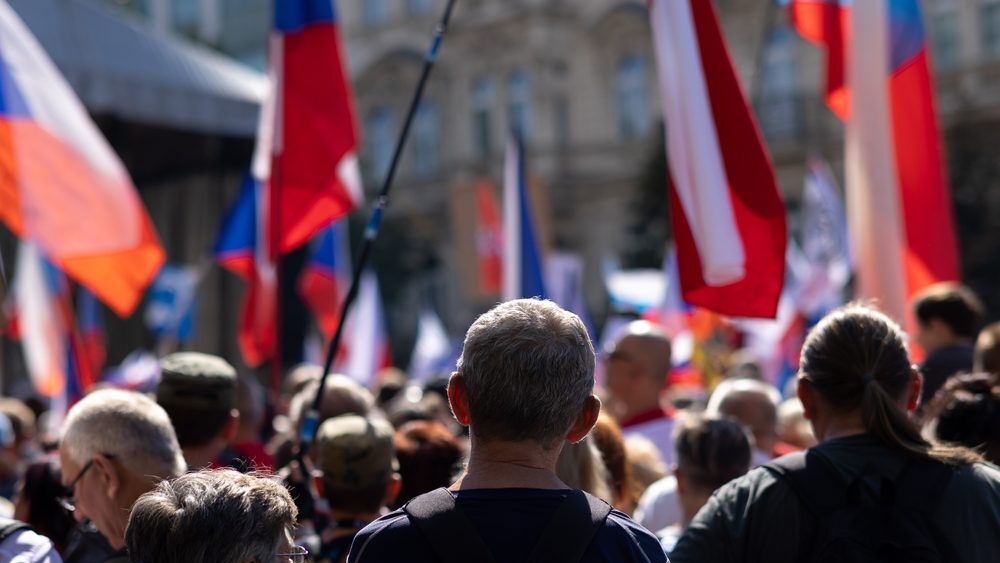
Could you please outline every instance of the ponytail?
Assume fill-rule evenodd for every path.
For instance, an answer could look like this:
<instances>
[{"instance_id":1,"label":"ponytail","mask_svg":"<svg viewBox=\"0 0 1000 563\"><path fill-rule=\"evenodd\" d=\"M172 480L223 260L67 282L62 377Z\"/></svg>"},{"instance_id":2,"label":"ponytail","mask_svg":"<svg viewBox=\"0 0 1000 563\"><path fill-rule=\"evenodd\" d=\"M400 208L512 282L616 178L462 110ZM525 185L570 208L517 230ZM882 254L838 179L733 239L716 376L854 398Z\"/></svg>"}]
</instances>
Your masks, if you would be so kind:
<instances>
[{"instance_id":1,"label":"ponytail","mask_svg":"<svg viewBox=\"0 0 1000 563\"><path fill-rule=\"evenodd\" d=\"M861 408L862 420L867 431L888 447L914 458L936 461L950 465L963 465L982 461L982 457L972 450L960 447L933 444L923 438L918 428L905 411L889 396L878 382L874 380L864 386Z\"/></svg>"},{"instance_id":2,"label":"ponytail","mask_svg":"<svg viewBox=\"0 0 1000 563\"><path fill-rule=\"evenodd\" d=\"M923 439L919 429L899 402L909 391L913 372L910 364L903 331L887 316L867 306L854 304L841 308L827 316L812 330L803 346L800 369L804 377L831 408L846 413L860 411L865 430L885 445L909 457L935 461L951 465L962 465L981 461L982 457L970 449L933 443Z\"/></svg>"}]
</instances>

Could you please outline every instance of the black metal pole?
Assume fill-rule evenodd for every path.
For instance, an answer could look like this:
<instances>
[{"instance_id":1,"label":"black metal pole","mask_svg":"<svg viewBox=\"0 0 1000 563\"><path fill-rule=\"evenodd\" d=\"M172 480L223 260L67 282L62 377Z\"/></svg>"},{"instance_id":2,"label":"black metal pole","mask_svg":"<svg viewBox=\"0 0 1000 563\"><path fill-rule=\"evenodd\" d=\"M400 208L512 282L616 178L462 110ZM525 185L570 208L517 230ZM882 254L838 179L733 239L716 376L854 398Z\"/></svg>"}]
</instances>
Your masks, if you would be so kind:
<instances>
[{"instance_id":1,"label":"black metal pole","mask_svg":"<svg viewBox=\"0 0 1000 563\"><path fill-rule=\"evenodd\" d=\"M378 233L385 210L389 202L389 195L407 137L414 117L419 108L426 84L433 68L447 29L456 0L449 0L445 10L436 28L432 44L425 57L424 65L404 123L396 144L391 162L364 233L355 261L351 284L343 304L337 328L328 348L320 384L313 402L304 419L300 433L300 456L306 450L314 438L317 430L319 411L325 384L341 341L348 313L357 296L362 275Z\"/></svg>"}]
</instances>

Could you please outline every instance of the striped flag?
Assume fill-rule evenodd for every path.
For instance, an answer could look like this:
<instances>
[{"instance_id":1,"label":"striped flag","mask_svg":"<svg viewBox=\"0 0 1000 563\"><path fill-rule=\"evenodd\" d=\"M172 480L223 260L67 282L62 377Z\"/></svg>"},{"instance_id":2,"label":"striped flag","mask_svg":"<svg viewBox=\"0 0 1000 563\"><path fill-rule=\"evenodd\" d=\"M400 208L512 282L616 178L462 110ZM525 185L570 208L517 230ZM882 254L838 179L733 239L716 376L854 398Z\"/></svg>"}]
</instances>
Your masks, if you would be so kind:
<instances>
[{"instance_id":1,"label":"striped flag","mask_svg":"<svg viewBox=\"0 0 1000 563\"><path fill-rule=\"evenodd\" d=\"M528 191L523 143L519 133L515 133L509 141L506 149L504 175L504 229L503 286L502 296L505 301L515 299L532 297L547 298L544 278L542 252L539 242L537 221L532 206Z\"/></svg>"},{"instance_id":2,"label":"striped flag","mask_svg":"<svg viewBox=\"0 0 1000 563\"><path fill-rule=\"evenodd\" d=\"M120 316L130 315L165 258L151 221L125 168L89 116L80 101L34 37L6 2L0 2L0 218L15 235L33 242L41 253L61 270L87 288Z\"/></svg>"},{"instance_id":3,"label":"striped flag","mask_svg":"<svg viewBox=\"0 0 1000 563\"><path fill-rule=\"evenodd\" d=\"M272 91L263 108L254 167L254 177L268 180L267 186L274 191L269 200L278 212L270 220L269 227L278 231L272 240L279 242L271 254L285 253L307 242L325 226L357 207L364 200L356 152L359 142L352 94L333 0L274 0L274 25L269 44L268 73L272 81Z\"/></svg>"},{"instance_id":4,"label":"striped flag","mask_svg":"<svg viewBox=\"0 0 1000 563\"><path fill-rule=\"evenodd\" d=\"M477 211L476 232L476 245L479 268L479 289L482 294L493 295L501 293L503 278L503 229L492 187L488 181L481 181L476 184L476 207Z\"/></svg>"},{"instance_id":5,"label":"striped flag","mask_svg":"<svg viewBox=\"0 0 1000 563\"><path fill-rule=\"evenodd\" d=\"M223 222L215 249L215 256L220 265L242 278L247 283L238 337L239 346L245 363L251 367L256 367L274 356L277 348L277 334L275 329L277 289L275 266L267 249L267 239L264 235L265 229L267 204L264 184L248 175L245 180L238 198Z\"/></svg>"},{"instance_id":6,"label":"striped flag","mask_svg":"<svg viewBox=\"0 0 1000 563\"><path fill-rule=\"evenodd\" d=\"M39 394L53 399L55 407L53 411L58 416L84 393L97 379L88 360L83 340L75 325L69 283L64 274L44 258L39 248L30 242L22 242L17 261L17 271L14 290L19 332L31 381Z\"/></svg>"},{"instance_id":7,"label":"striped flag","mask_svg":"<svg viewBox=\"0 0 1000 563\"><path fill-rule=\"evenodd\" d=\"M351 278L351 258L346 221L341 220L323 229L314 239L308 260L298 280L298 292L312 313L321 331L326 339L332 338L339 321L342 305L348 291Z\"/></svg>"},{"instance_id":8,"label":"striped flag","mask_svg":"<svg viewBox=\"0 0 1000 563\"><path fill-rule=\"evenodd\" d=\"M907 301L921 289L937 281L958 280L960 273L949 186L942 153L929 65L925 29L917 0L886 0L866 2L795 0L792 6L793 23L804 37L825 47L828 53L828 102L836 114L846 120L846 169L847 215L857 272L856 293L863 298L878 298L884 310L902 322L907 316Z\"/></svg>"},{"instance_id":9,"label":"striped flag","mask_svg":"<svg viewBox=\"0 0 1000 563\"><path fill-rule=\"evenodd\" d=\"M701 0L650 0L650 12L666 126L673 232L677 250L683 297L686 302L728 315L748 317L771 317L775 315L783 283L785 246L787 239L785 212L769 157L734 70L712 3Z\"/></svg>"},{"instance_id":10,"label":"striped flag","mask_svg":"<svg viewBox=\"0 0 1000 563\"><path fill-rule=\"evenodd\" d=\"M341 346L334 367L335 371L345 374L366 386L373 382L379 369L392 366L391 350L386 327L384 310L376 273L368 271L362 274L356 303L349 313Z\"/></svg>"}]
</instances>

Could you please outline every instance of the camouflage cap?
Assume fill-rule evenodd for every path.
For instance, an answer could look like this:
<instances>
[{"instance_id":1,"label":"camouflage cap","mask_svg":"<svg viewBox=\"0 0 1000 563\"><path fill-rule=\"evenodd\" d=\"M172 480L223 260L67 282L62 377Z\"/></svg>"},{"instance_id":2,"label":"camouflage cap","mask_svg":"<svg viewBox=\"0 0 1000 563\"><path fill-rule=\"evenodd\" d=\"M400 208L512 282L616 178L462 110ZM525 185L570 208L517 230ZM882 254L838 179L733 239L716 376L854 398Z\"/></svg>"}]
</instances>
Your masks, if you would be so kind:
<instances>
[{"instance_id":1,"label":"camouflage cap","mask_svg":"<svg viewBox=\"0 0 1000 563\"><path fill-rule=\"evenodd\" d=\"M371 419L356 415L343 415L326 420L319 428L316 439L317 461L327 486L338 489L356 489L374 486L387 482L392 473L398 470L394 446L394 430L388 422L380 419Z\"/></svg>"},{"instance_id":2,"label":"camouflage cap","mask_svg":"<svg viewBox=\"0 0 1000 563\"><path fill-rule=\"evenodd\" d=\"M220 357L196 352L184 352L168 355L160 360L161 377L156 390L156 402L167 409L171 408L211 412L230 411L236 404L237 376L235 368Z\"/></svg>"}]
</instances>

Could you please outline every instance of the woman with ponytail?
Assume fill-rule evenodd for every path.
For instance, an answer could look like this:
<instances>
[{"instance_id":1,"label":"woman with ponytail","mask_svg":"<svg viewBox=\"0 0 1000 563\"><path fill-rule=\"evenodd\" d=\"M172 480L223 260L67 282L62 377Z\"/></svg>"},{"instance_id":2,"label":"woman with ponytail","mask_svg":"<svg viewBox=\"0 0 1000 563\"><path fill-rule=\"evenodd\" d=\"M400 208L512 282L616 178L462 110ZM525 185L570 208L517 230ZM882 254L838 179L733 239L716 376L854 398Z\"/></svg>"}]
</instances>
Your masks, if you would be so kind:
<instances>
[{"instance_id":1,"label":"woman with ponytail","mask_svg":"<svg viewBox=\"0 0 1000 563\"><path fill-rule=\"evenodd\" d=\"M802 349L797 392L819 444L805 452L786 456L753 471L721 488L700 511L670 555L671 562L759 562L763 563L849 561L986 563L1000 561L1000 469L987 463L974 450L927 441L909 414L918 405L922 378L910 364L905 334L889 317L865 305L849 305L828 315L811 332Z\"/></svg>"}]
</instances>

